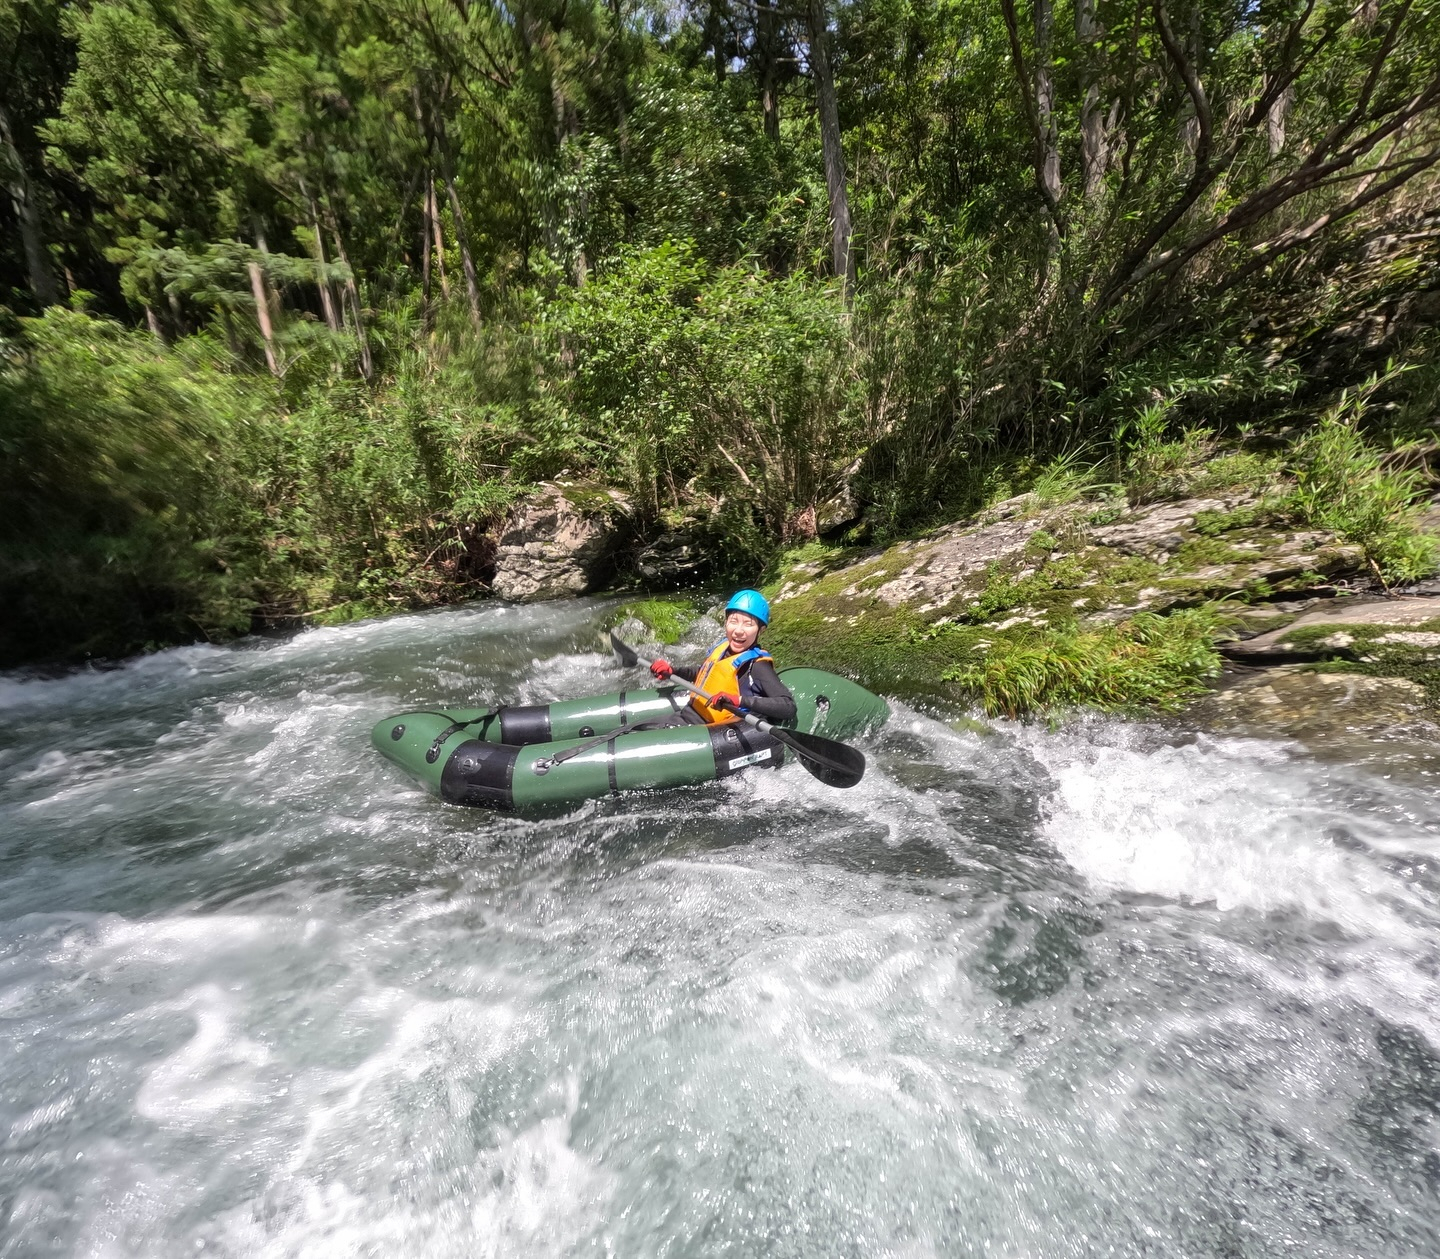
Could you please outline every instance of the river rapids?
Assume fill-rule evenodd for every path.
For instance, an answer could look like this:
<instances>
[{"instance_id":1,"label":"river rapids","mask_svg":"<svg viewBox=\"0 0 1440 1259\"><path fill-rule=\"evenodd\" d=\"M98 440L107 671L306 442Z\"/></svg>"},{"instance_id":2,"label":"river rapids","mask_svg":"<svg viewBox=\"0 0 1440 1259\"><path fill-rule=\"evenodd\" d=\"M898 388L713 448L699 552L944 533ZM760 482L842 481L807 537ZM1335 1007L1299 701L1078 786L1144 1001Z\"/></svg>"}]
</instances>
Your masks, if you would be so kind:
<instances>
[{"instance_id":1,"label":"river rapids","mask_svg":"<svg viewBox=\"0 0 1440 1259\"><path fill-rule=\"evenodd\" d=\"M644 685L597 651L607 604L584 601L519 608L483 604L226 647L177 648L107 671L0 681L0 1256L595 1256L1115 1257L1440 1255L1440 806L1431 777L1315 760L1297 746L1101 719L970 732L903 705L865 746L871 771L854 791L828 791L795 764L701 788L588 803L543 822L442 805L370 750L369 728L386 713L438 703L537 702Z\"/></svg>"}]
</instances>

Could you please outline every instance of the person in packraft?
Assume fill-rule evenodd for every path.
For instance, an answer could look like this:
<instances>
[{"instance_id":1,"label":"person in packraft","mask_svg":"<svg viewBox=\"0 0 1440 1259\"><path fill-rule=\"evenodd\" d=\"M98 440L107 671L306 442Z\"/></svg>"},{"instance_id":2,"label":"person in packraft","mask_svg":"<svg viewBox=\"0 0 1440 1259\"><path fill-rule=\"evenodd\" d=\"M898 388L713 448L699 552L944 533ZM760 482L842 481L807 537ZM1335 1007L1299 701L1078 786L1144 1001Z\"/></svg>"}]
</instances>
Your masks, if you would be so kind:
<instances>
[{"instance_id":1,"label":"person in packraft","mask_svg":"<svg viewBox=\"0 0 1440 1259\"><path fill-rule=\"evenodd\" d=\"M779 677L769 652L759 645L759 636L770 620L769 602L757 590L745 589L734 594L725 607L724 638L714 646L698 667L676 667L662 658L652 662L651 673L662 682L676 675L712 693L714 699L708 703L696 697L692 700L693 709L708 725L734 721L746 711L773 723L783 723L795 719L797 709L792 694Z\"/></svg>"}]
</instances>

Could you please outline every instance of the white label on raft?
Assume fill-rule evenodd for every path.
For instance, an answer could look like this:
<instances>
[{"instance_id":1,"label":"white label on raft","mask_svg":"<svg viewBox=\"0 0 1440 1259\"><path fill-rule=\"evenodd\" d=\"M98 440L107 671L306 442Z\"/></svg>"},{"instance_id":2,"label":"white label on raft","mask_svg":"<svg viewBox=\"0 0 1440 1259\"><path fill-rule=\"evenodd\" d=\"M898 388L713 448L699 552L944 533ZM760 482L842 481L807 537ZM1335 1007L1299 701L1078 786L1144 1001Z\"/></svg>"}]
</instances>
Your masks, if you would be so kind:
<instances>
[{"instance_id":1,"label":"white label on raft","mask_svg":"<svg viewBox=\"0 0 1440 1259\"><path fill-rule=\"evenodd\" d=\"M732 771L748 765L757 763L770 758L772 749L764 749L764 750L741 757L729 760L728 766Z\"/></svg>"}]
</instances>

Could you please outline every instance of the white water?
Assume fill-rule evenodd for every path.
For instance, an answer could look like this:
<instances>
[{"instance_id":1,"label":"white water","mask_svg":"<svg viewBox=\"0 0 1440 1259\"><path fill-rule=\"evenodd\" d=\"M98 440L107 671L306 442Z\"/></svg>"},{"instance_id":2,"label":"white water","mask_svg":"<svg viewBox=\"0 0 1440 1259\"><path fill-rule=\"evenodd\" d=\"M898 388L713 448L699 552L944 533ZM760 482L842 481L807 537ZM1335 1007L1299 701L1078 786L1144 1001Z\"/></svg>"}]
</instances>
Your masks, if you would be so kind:
<instances>
[{"instance_id":1,"label":"white water","mask_svg":"<svg viewBox=\"0 0 1440 1259\"><path fill-rule=\"evenodd\" d=\"M437 701L540 700L639 683L589 651L604 610L577 602L522 610L480 607L309 633L283 644L173 650L107 673L0 684L0 1256L987 1256L1412 1256L1440 1254L1440 806L1428 782L1314 763L1295 748L1101 721L965 735L904 707L868 748L873 769L854 792L828 791L795 766L702 789L592 803L543 823L448 807L414 789L368 748L369 726L385 713Z\"/></svg>"}]
</instances>

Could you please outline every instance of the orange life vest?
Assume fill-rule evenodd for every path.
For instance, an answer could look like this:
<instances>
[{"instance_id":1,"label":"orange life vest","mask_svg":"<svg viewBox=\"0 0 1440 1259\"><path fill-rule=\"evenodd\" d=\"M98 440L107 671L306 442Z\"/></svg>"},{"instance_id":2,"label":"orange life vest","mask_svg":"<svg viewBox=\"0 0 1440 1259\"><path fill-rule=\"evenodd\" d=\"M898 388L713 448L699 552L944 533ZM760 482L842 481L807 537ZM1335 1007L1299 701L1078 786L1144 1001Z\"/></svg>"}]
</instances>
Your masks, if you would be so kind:
<instances>
[{"instance_id":1,"label":"orange life vest","mask_svg":"<svg viewBox=\"0 0 1440 1259\"><path fill-rule=\"evenodd\" d=\"M757 645L733 656L724 655L729 649L729 641L722 641L715 646L697 671L696 685L712 693L723 692L739 695L742 703L755 692L748 676L748 664L757 659L772 659L770 653ZM692 702L694 710L700 714L708 724L721 724L738 720L735 714L714 707L694 695Z\"/></svg>"}]
</instances>

